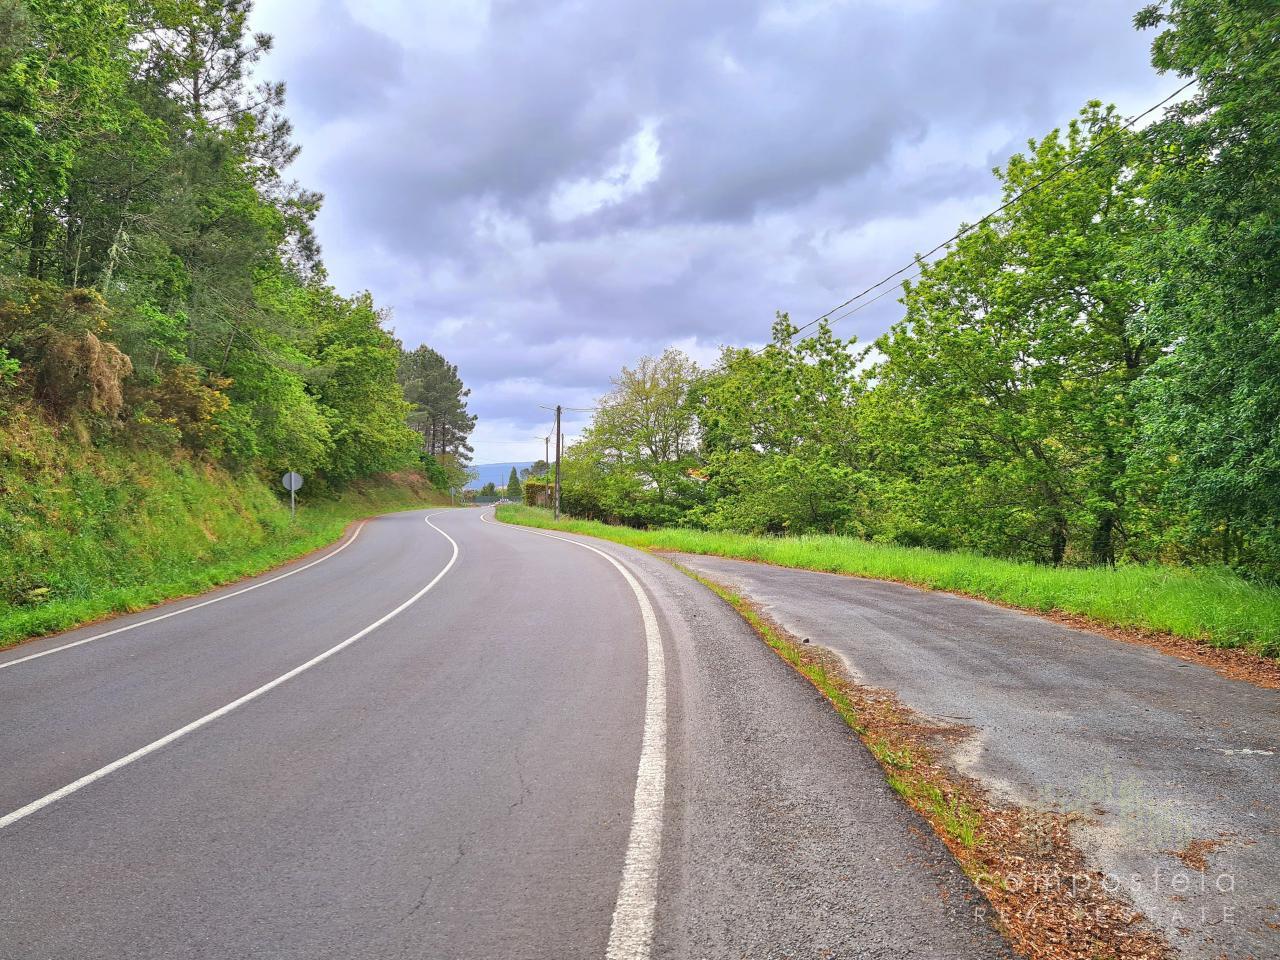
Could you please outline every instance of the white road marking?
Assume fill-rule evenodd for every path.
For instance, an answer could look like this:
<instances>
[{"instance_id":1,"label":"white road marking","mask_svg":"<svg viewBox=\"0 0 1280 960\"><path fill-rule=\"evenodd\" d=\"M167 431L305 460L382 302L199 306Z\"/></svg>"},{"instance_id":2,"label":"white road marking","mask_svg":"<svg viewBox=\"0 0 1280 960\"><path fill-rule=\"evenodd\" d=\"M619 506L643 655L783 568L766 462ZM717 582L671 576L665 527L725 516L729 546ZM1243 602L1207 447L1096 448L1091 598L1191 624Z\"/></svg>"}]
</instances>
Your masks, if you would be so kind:
<instances>
[{"instance_id":1,"label":"white road marking","mask_svg":"<svg viewBox=\"0 0 1280 960\"><path fill-rule=\"evenodd\" d=\"M606 960L647 960L650 954L655 925L666 771L666 689L664 653L656 615L646 593L630 570L607 552L577 540L529 527L508 527L573 544L602 556L620 572L634 593L640 608L645 630L647 650L647 685L642 747L638 770L629 840L606 952ZM492 523L485 515L481 514L481 522Z\"/></svg>"},{"instance_id":2,"label":"white road marking","mask_svg":"<svg viewBox=\"0 0 1280 960\"><path fill-rule=\"evenodd\" d=\"M108 637L196 610L201 608L263 587L297 574L329 559L341 552L356 540L367 521L361 521L350 538L326 555L302 566L267 580L173 611L113 629L85 638L25 656L0 663L1 670Z\"/></svg>"},{"instance_id":3,"label":"white road marking","mask_svg":"<svg viewBox=\"0 0 1280 960\"><path fill-rule=\"evenodd\" d=\"M449 541L453 548L450 560L434 578L415 594L388 613L350 637L309 660L220 708L105 766L0 818L0 830L5 828L162 748L247 704L329 658L367 635L406 609L433 588L451 569L459 554L458 544L445 532L433 524L429 515L424 521Z\"/></svg>"}]
</instances>

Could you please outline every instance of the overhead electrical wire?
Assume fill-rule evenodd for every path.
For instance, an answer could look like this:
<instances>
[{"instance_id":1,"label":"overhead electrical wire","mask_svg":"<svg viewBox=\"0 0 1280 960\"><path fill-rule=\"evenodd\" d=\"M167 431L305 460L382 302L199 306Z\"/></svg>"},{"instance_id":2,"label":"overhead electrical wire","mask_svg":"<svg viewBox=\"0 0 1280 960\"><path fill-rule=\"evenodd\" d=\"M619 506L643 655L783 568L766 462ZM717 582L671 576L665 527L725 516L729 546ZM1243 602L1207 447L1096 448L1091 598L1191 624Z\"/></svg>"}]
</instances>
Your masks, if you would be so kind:
<instances>
[{"instance_id":1,"label":"overhead electrical wire","mask_svg":"<svg viewBox=\"0 0 1280 960\"><path fill-rule=\"evenodd\" d=\"M1025 198L1078 166L1097 151L1146 117L1168 104L1196 83L1196 79L1191 79L1151 106L1132 116L1105 136L1071 159L1060 164L973 223L968 224L924 253L916 255L911 261L818 316L796 328L795 333L800 333L826 320L837 323L897 290L896 286L887 288L861 303L867 296L891 281L915 270L911 276L919 275L928 259L984 225ZM576 412L596 412L598 406L590 408L562 408ZM749 352L757 356L769 347L769 343ZM698 379L720 372L714 368L704 371ZM832 316L843 309L839 316Z\"/></svg>"}]
</instances>

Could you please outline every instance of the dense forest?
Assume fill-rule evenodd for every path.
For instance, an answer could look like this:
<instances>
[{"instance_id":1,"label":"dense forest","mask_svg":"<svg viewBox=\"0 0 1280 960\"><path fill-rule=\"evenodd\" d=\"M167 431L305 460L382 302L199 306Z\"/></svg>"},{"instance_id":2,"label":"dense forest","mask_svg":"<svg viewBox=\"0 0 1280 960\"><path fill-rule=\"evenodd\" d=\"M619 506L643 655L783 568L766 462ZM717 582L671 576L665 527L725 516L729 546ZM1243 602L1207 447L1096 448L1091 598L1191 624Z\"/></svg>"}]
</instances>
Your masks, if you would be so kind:
<instances>
[{"instance_id":1,"label":"dense forest","mask_svg":"<svg viewBox=\"0 0 1280 960\"><path fill-rule=\"evenodd\" d=\"M312 477L310 489L340 489L355 479L411 467L424 469L439 487L460 483L470 450L466 440L474 424L456 368L428 347L405 353L386 327L387 315L366 292L346 297L328 284L313 226L322 198L286 177L298 149L283 111L284 86L254 80L253 67L270 48L271 37L248 32L249 0L0 0L0 418L38 417L86 443L124 445L270 477L289 467Z\"/></svg>"},{"instance_id":2,"label":"dense forest","mask_svg":"<svg viewBox=\"0 0 1280 960\"><path fill-rule=\"evenodd\" d=\"M1153 64L1160 72L1197 81L1188 94L1145 127L1128 125L1112 110L1090 102L1065 129L1050 131L995 172L1010 206L968 231L939 258L921 261L900 293L905 315L890 331L867 347L839 338L826 320L804 331L781 315L764 350L726 349L717 366L702 371L676 350L622 371L583 437L566 455L563 503L571 513L636 525L673 524L755 532L838 532L886 542L963 549L1053 563L1222 563L1272 581L1280 574L1280 12L1271 0L1175 0L1141 9L1135 26L1153 31Z\"/></svg>"}]
</instances>

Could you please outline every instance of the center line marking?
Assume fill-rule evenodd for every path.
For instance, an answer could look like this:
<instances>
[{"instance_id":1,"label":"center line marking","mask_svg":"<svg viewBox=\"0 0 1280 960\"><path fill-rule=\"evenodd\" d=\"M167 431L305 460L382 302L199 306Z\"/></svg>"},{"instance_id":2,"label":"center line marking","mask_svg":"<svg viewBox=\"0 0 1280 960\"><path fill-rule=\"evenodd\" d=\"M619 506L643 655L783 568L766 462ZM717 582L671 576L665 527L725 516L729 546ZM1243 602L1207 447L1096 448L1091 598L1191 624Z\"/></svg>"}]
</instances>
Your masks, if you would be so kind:
<instances>
[{"instance_id":1,"label":"center line marking","mask_svg":"<svg viewBox=\"0 0 1280 960\"><path fill-rule=\"evenodd\" d=\"M646 960L650 955L656 920L657 890L665 792L666 744L666 694L665 661L657 618L646 593L629 569L607 552L577 540L530 528L500 524L508 529L519 530L576 545L602 556L620 572L634 593L640 608L646 634L647 662L646 707L630 834L606 952L606 960ZM481 522L497 524L481 513Z\"/></svg>"},{"instance_id":2,"label":"center line marking","mask_svg":"<svg viewBox=\"0 0 1280 960\"><path fill-rule=\"evenodd\" d=\"M452 555L445 567L425 586L397 607L357 633L311 659L216 710L105 766L0 818L0 830L5 828L162 748L247 704L325 660L359 640L403 611L432 589L451 569L459 554L458 544L449 535L432 523L430 514L423 521L443 536L452 546Z\"/></svg>"}]
</instances>

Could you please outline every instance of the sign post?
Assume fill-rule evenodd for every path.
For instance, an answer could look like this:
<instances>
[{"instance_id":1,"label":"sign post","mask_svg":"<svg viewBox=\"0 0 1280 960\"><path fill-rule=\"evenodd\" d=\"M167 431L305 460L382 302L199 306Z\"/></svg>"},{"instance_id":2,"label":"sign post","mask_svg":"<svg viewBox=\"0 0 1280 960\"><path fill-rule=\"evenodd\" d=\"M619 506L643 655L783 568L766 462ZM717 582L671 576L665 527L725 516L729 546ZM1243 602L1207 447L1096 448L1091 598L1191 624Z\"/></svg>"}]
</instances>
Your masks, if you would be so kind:
<instances>
[{"instance_id":1,"label":"sign post","mask_svg":"<svg viewBox=\"0 0 1280 960\"><path fill-rule=\"evenodd\" d=\"M282 476L281 481L284 488L290 492L291 520L296 516L296 491L302 487L303 483L303 479L301 475L292 471L288 471Z\"/></svg>"}]
</instances>

